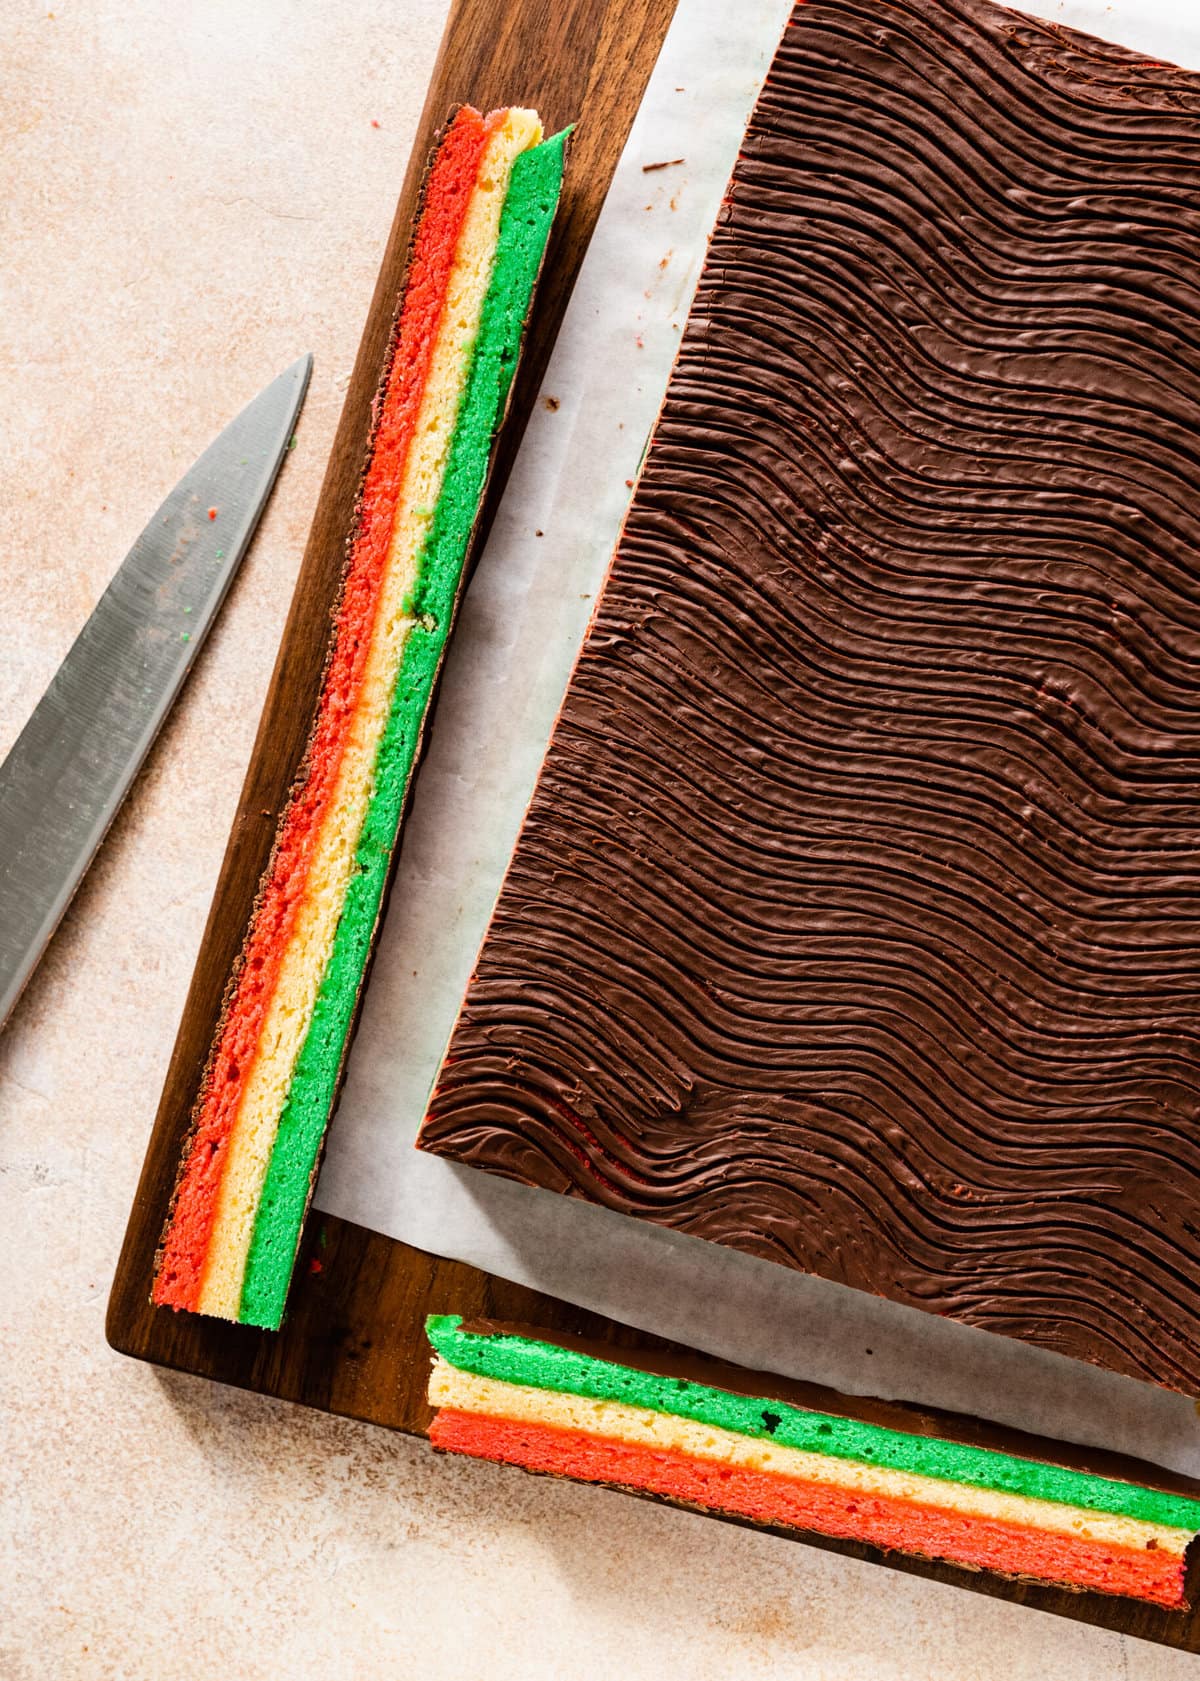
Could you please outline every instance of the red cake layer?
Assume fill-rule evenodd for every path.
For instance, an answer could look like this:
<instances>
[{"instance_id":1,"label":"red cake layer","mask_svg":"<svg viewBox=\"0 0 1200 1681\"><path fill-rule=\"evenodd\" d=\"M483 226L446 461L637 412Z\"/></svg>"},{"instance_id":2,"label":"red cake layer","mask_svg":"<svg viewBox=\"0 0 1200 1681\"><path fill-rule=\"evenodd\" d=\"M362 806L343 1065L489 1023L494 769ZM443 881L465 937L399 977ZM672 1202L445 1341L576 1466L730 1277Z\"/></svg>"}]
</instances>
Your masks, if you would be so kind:
<instances>
[{"instance_id":1,"label":"red cake layer","mask_svg":"<svg viewBox=\"0 0 1200 1681\"><path fill-rule=\"evenodd\" d=\"M428 1433L435 1448L513 1464L582 1481L616 1484L743 1517L760 1524L800 1529L908 1553L1051 1582L1140 1598L1173 1609L1184 1605L1184 1560L1161 1549L1122 1548L864 1491L811 1482L598 1436L444 1408L437 1413Z\"/></svg>"},{"instance_id":2,"label":"red cake layer","mask_svg":"<svg viewBox=\"0 0 1200 1681\"><path fill-rule=\"evenodd\" d=\"M245 953L234 997L226 1016L176 1200L154 1291L155 1303L191 1310L197 1305L229 1138L298 909L303 901L312 852L334 789L361 685L390 544L396 508L458 241L484 149L500 113L486 120L470 107L460 110L438 152L427 182L394 353L376 439L362 494L358 528L338 610L336 636L307 757L305 779L287 808Z\"/></svg>"}]
</instances>

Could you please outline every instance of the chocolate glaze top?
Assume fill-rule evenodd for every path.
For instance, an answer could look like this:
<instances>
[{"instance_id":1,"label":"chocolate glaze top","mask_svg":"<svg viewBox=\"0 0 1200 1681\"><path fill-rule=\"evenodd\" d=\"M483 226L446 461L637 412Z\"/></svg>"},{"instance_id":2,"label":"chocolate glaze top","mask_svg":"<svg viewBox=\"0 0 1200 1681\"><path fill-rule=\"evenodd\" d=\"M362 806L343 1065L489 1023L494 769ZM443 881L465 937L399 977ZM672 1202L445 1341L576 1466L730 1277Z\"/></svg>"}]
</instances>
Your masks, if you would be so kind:
<instances>
[{"instance_id":1,"label":"chocolate glaze top","mask_svg":"<svg viewBox=\"0 0 1200 1681\"><path fill-rule=\"evenodd\" d=\"M810 0L796 9L750 126L619 550L576 672L422 1133L422 1147L1164 1384L1200 1391L1200 78L974 0Z\"/></svg>"},{"instance_id":2,"label":"chocolate glaze top","mask_svg":"<svg viewBox=\"0 0 1200 1681\"><path fill-rule=\"evenodd\" d=\"M673 1345L629 1347L557 1330L480 1318L461 1324L463 1334L482 1337L514 1336L548 1344L601 1361L623 1365L645 1373L675 1378L744 1396L782 1402L803 1409L851 1419L911 1435L935 1437L1194 1498L1200 1498L1200 1481L1133 1456L1051 1439L954 1412L846 1394L818 1384L749 1369Z\"/></svg>"}]
</instances>

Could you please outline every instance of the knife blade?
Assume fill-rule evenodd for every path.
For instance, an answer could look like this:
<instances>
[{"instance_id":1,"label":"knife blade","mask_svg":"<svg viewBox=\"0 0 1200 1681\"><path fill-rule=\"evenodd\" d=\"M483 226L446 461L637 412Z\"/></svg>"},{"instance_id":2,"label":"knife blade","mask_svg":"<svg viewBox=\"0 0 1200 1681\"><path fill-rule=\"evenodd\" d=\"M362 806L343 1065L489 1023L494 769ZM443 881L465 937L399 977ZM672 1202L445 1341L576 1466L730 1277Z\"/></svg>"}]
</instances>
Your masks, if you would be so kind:
<instances>
[{"instance_id":1,"label":"knife blade","mask_svg":"<svg viewBox=\"0 0 1200 1681\"><path fill-rule=\"evenodd\" d=\"M5 1022L72 897L180 689L245 553L285 455L309 381L313 358L306 354L266 387L212 443L161 505L114 576L0 768L0 1027Z\"/></svg>"}]
</instances>

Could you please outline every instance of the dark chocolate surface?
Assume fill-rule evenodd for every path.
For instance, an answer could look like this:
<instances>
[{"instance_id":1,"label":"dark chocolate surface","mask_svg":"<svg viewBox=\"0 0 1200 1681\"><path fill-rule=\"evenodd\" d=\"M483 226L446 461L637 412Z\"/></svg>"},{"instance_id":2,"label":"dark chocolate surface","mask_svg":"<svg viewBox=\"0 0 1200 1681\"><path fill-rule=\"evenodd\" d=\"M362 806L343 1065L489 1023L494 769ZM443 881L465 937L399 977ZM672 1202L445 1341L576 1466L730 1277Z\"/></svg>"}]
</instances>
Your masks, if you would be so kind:
<instances>
[{"instance_id":1,"label":"dark chocolate surface","mask_svg":"<svg viewBox=\"0 0 1200 1681\"><path fill-rule=\"evenodd\" d=\"M676 1345L650 1350L642 1346L629 1347L558 1330L477 1318L461 1325L464 1334L485 1337L517 1336L545 1343L593 1358L754 1398L768 1399L913 1435L931 1436L1199 1499L1200 1481L1139 1458L1081 1444L1068 1443L955 1412L849 1394L821 1385L742 1367Z\"/></svg>"},{"instance_id":2,"label":"dark chocolate surface","mask_svg":"<svg viewBox=\"0 0 1200 1681\"><path fill-rule=\"evenodd\" d=\"M973 0L810 0L796 9L748 132L642 479L422 1132L422 1147L1168 1385L1200 1391L1200 246L1200 78Z\"/></svg>"}]
</instances>

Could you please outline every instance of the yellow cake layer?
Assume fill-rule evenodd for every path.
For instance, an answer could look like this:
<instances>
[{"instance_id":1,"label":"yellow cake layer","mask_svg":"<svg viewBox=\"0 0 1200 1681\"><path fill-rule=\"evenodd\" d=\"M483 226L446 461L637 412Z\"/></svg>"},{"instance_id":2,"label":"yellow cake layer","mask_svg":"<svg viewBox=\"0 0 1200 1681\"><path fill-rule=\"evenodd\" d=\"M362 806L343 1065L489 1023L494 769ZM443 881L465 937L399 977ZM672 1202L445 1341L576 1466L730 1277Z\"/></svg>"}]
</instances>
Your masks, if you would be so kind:
<instances>
[{"instance_id":1,"label":"yellow cake layer","mask_svg":"<svg viewBox=\"0 0 1200 1681\"><path fill-rule=\"evenodd\" d=\"M685 1454L691 1457L943 1508L974 1517L989 1518L1115 1546L1143 1549L1151 1544L1174 1555L1184 1554L1193 1532L1034 1498L808 1452L673 1415L606 1400L512 1384L457 1369L439 1356L435 1360L429 1387L430 1404L491 1417L538 1424Z\"/></svg>"},{"instance_id":2,"label":"yellow cake layer","mask_svg":"<svg viewBox=\"0 0 1200 1681\"><path fill-rule=\"evenodd\" d=\"M392 689L412 620L404 611L417 579L418 560L438 499L497 244L500 218L513 160L542 139L542 127L534 112L511 109L488 142L460 233L443 312L400 491L386 571L364 677L332 800L315 846L306 889L232 1131L198 1303L202 1313L236 1320L254 1221L280 1117L333 942L371 793L376 755L390 709Z\"/></svg>"}]
</instances>

